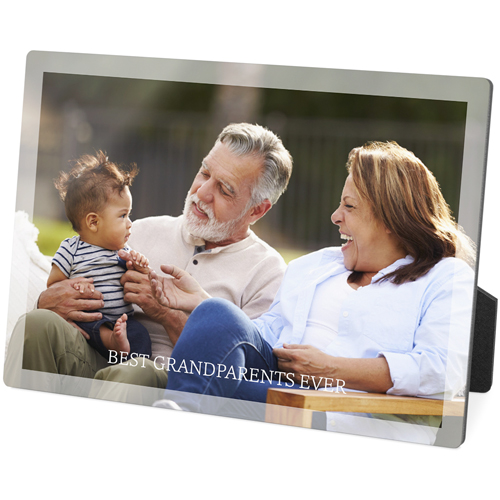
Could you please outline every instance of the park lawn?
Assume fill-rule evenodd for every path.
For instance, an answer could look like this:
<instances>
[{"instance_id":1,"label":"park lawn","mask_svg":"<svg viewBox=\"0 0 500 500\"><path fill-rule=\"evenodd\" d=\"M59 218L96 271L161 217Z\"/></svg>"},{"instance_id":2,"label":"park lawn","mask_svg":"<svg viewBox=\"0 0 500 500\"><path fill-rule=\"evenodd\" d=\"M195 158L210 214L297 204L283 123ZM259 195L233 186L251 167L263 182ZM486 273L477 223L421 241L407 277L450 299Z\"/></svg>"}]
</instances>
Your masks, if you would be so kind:
<instances>
[{"instance_id":1,"label":"park lawn","mask_svg":"<svg viewBox=\"0 0 500 500\"><path fill-rule=\"evenodd\" d=\"M73 231L71 224L69 222L65 222L43 218L34 218L33 224L38 228L39 232L37 244L43 255L52 256L55 254L61 243L64 239L69 238L77 234L77 233Z\"/></svg>"}]
</instances>

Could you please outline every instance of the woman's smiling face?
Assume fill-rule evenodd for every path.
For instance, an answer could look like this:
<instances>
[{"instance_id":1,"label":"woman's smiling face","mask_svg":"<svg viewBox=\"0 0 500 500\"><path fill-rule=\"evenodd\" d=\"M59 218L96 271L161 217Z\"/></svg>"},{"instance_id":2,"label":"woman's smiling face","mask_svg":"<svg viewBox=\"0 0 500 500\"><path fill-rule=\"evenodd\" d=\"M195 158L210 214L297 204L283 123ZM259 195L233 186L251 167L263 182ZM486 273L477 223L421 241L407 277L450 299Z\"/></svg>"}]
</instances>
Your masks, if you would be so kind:
<instances>
[{"instance_id":1,"label":"woman's smiling face","mask_svg":"<svg viewBox=\"0 0 500 500\"><path fill-rule=\"evenodd\" d=\"M390 231L380 221L376 219L367 201L359 195L350 174L345 183L339 208L332 214L331 219L334 224L338 225L341 238L348 241L342 246L345 267L349 270L371 273L375 273L385 268L400 258L404 257L405 253L400 249Z\"/></svg>"}]
</instances>

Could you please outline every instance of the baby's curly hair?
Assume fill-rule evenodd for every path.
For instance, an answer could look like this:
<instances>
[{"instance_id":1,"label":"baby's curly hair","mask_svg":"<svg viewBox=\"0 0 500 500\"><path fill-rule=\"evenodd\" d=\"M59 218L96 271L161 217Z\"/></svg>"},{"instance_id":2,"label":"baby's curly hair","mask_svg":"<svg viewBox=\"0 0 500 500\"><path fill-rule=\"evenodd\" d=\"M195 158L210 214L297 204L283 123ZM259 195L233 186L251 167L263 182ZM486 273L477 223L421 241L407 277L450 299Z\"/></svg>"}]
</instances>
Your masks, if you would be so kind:
<instances>
[{"instance_id":1,"label":"baby's curly hair","mask_svg":"<svg viewBox=\"0 0 500 500\"><path fill-rule=\"evenodd\" d=\"M116 164L109 161L105 152L98 151L95 156L85 154L75 161L72 169L68 172L61 172L58 178L54 180L55 186L58 190L61 198L64 203L67 217L76 232L81 231L81 224L88 213L101 211L108 201L109 197L113 191L121 193L126 186L131 186L134 179L139 171L136 165L132 164L128 170L124 170Z\"/></svg>"}]
</instances>

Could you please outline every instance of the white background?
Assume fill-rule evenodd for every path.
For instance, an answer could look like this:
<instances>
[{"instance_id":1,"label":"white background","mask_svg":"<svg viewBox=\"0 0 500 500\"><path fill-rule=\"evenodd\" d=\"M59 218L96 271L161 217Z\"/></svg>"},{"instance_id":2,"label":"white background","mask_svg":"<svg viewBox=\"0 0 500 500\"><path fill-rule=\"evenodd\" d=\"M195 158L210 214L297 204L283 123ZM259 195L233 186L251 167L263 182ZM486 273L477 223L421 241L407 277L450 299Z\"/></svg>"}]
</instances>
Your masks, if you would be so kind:
<instances>
[{"instance_id":1,"label":"white background","mask_svg":"<svg viewBox=\"0 0 500 500\"><path fill-rule=\"evenodd\" d=\"M500 442L498 428L500 367L497 362L495 382L489 394L471 394L466 442L459 449L446 449L204 416L13 389L1 385L1 451L3 466L0 487L13 499L50 492L54 498L99 498L115 494L148 498L182 494L188 497L259 498L305 498L323 494L338 498L364 498L368 495L415 498L455 494L464 499L497 483L498 466L493 458ZM21 123L26 53L37 50L187 59L482 77L500 84L498 17L491 2L478 0L470 4L443 1L309 2L253 1L120 2L88 0L84 3L56 1L10 3L2 17L1 44L1 172L0 197L4 248L1 255L7 281L9 274ZM497 251L497 203L500 184L499 104L494 92L479 278L479 286L500 298ZM1 317L6 317L8 281L2 286Z\"/></svg>"}]
</instances>

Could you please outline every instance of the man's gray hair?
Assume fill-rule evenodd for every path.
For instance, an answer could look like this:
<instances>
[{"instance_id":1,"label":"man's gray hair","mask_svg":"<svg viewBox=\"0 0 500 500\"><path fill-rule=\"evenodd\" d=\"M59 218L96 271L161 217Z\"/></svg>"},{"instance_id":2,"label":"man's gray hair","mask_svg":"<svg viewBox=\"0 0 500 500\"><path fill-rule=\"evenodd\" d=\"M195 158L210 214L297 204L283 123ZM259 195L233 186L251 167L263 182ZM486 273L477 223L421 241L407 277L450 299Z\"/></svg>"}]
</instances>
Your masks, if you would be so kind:
<instances>
[{"instance_id":1,"label":"man's gray hair","mask_svg":"<svg viewBox=\"0 0 500 500\"><path fill-rule=\"evenodd\" d=\"M267 198L274 205L287 187L291 174L293 161L290 154L283 145L281 139L268 129L259 125L245 123L227 125L220 134L216 142L225 144L231 152L238 156L257 155L263 157L263 172L252 189L251 206L258 205Z\"/></svg>"}]
</instances>

